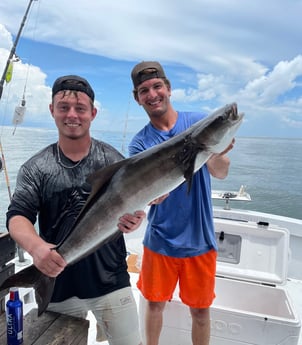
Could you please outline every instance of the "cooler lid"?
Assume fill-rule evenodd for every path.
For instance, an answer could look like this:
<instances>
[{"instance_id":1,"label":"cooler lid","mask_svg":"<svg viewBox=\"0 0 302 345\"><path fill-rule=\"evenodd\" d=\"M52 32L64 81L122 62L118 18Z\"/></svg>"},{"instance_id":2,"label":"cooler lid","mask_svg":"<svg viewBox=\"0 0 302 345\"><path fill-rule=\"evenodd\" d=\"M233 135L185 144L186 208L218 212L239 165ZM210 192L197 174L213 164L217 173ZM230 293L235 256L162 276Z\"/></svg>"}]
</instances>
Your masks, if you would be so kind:
<instances>
[{"instance_id":1,"label":"cooler lid","mask_svg":"<svg viewBox=\"0 0 302 345\"><path fill-rule=\"evenodd\" d=\"M215 218L214 221L218 249L217 268L216 275L248 281L275 285L285 283L287 276L289 249L289 233L287 229L260 223L246 222Z\"/></svg>"}]
</instances>

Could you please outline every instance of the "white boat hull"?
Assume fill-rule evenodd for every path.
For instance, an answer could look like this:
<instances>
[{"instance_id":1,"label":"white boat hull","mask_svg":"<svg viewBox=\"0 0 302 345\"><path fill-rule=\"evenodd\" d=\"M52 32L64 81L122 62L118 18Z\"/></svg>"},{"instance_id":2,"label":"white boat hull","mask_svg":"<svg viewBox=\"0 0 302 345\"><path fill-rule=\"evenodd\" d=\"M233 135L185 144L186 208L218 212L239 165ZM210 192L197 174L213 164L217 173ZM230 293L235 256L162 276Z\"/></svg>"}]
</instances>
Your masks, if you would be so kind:
<instances>
[{"instance_id":1,"label":"white boat hull","mask_svg":"<svg viewBox=\"0 0 302 345\"><path fill-rule=\"evenodd\" d=\"M296 345L298 344L301 325L299 317L293 308L291 300L286 290L274 287L260 285L218 277L216 280L216 298L211 308L211 345L232 345L236 344L269 345L277 344ZM189 309L175 296L172 301L167 304L164 313L164 322L159 345L165 345L170 343L174 345L191 345L191 327L192 323ZM140 295L140 310L142 333L144 333L143 317L145 309L145 299Z\"/></svg>"},{"instance_id":2,"label":"white boat hull","mask_svg":"<svg viewBox=\"0 0 302 345\"><path fill-rule=\"evenodd\" d=\"M215 229L236 235L241 234L241 245L244 252L240 258L240 264L232 264L233 256L230 262L218 262L217 266L216 289L216 298L211 308L211 345L237 345L241 344L266 345L302 345L301 327L302 309L302 256L301 252L302 244L302 221L255 212L233 210L215 209ZM172 301L167 303L164 313L163 327L160 340L160 345L171 343L175 345L191 345L191 318L188 307L181 302L178 296L178 289L176 289ZM146 302L137 289L133 289L139 297L139 311L142 334L144 334L144 318ZM142 248L134 238L127 238L128 244L139 257ZM137 281L137 274L132 273L132 280ZM252 268L247 266L252 262ZM268 222L268 226L261 226ZM285 230L279 227L287 227Z\"/></svg>"}]
</instances>

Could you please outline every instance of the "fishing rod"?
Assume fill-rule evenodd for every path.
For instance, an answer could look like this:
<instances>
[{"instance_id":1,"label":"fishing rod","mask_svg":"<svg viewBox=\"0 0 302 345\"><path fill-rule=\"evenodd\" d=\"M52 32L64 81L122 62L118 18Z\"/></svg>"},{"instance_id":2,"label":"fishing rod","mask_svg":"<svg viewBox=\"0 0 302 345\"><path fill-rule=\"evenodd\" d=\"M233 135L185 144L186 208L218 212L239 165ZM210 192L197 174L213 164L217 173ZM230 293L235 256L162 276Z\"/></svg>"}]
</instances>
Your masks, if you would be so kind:
<instances>
[{"instance_id":1,"label":"fishing rod","mask_svg":"<svg viewBox=\"0 0 302 345\"><path fill-rule=\"evenodd\" d=\"M30 0L25 13L22 20L20 27L13 45L10 51L10 53L5 66L2 77L0 81L0 100L1 100L3 92L4 84L11 65L13 57L15 56L16 48L20 37L24 26L31 6L34 1L39 1L37 0ZM11 202L11 193L8 175L5 162L4 154L1 142L0 140L0 148L2 160L2 166L5 174L7 187L8 188L9 198ZM26 261L24 257L24 252L22 248L18 245L17 246L18 255L19 259L19 263L25 263Z\"/></svg>"},{"instance_id":2,"label":"fishing rod","mask_svg":"<svg viewBox=\"0 0 302 345\"><path fill-rule=\"evenodd\" d=\"M5 82L7 73L9 69L10 64L15 54L16 48L24 26L27 18L28 13L33 2L39 0L30 0L24 16L22 21L17 35L13 45L10 52L9 56L6 63L2 77L0 81L0 101L2 96L3 91L4 83Z\"/></svg>"}]
</instances>

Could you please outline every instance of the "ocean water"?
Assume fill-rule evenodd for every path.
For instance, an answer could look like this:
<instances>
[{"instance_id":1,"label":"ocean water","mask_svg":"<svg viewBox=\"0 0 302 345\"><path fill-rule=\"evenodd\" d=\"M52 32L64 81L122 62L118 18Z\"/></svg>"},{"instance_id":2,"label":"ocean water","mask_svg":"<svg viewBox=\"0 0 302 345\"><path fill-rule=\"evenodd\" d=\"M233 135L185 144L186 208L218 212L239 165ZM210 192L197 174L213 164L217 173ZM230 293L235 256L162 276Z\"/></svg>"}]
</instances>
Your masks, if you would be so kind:
<instances>
[{"instance_id":1,"label":"ocean water","mask_svg":"<svg viewBox=\"0 0 302 345\"><path fill-rule=\"evenodd\" d=\"M232 207L247 209L275 214L295 218L302 219L302 143L302 139L256 138L241 137L236 139L234 149L230 152L231 164L229 174L227 178L223 180L213 179L212 188L220 190L233 190L238 191L241 185L245 186L247 192L251 195L252 201L248 202L233 201ZM214 201L214 205L219 205L219 201Z\"/></svg>"},{"instance_id":2,"label":"ocean water","mask_svg":"<svg viewBox=\"0 0 302 345\"><path fill-rule=\"evenodd\" d=\"M302 139L257 138L239 137L236 141L234 149L230 152L231 165L228 177L223 180L212 179L212 188L225 191L238 191L241 185L245 186L246 190L253 197L251 202L232 201L231 206L235 208L248 209L302 219ZM57 129L35 129L19 127L16 131L11 127L3 127L0 133L1 145L7 173L4 171L0 172L0 231L5 230L5 216L10 199L9 190L13 193L17 174L20 165L35 153L50 143L57 141ZM134 134L117 132L91 131L94 137L109 143L127 156L127 150L128 144ZM214 205L222 205L221 201L214 199Z\"/></svg>"}]
</instances>

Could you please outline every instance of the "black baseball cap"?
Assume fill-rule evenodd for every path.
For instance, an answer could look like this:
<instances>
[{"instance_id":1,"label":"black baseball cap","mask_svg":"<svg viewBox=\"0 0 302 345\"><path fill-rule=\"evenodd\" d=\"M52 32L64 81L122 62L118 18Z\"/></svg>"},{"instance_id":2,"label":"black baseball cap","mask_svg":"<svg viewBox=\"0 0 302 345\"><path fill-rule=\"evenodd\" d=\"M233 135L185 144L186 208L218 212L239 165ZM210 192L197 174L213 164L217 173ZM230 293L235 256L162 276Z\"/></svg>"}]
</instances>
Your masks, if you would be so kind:
<instances>
[{"instance_id":1,"label":"black baseball cap","mask_svg":"<svg viewBox=\"0 0 302 345\"><path fill-rule=\"evenodd\" d=\"M94 92L91 86L87 80L86 79L76 75L66 75L68 76L64 76L57 78L53 85L52 90L52 97L54 97L54 95L60 91L67 90L71 90L84 92L86 94L91 98L92 102L94 102L94 96L95 98Z\"/></svg>"},{"instance_id":2,"label":"black baseball cap","mask_svg":"<svg viewBox=\"0 0 302 345\"><path fill-rule=\"evenodd\" d=\"M135 66L132 71L131 73L131 77L133 82L134 88L136 88L143 82L150 79L157 78L162 78L166 79L166 77L164 71L162 67L159 62L153 61L143 61Z\"/></svg>"}]
</instances>

